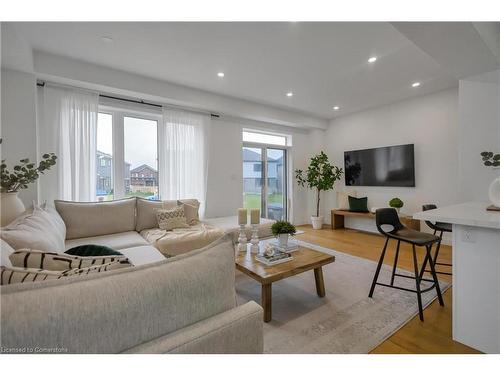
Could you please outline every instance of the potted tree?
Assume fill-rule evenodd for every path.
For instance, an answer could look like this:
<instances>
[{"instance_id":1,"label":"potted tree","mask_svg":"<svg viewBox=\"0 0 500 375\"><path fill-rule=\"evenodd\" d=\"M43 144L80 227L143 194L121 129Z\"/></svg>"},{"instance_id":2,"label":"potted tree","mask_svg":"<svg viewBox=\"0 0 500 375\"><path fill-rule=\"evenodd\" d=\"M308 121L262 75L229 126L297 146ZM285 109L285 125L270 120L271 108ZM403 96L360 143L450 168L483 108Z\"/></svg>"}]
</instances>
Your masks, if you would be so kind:
<instances>
[{"instance_id":1,"label":"potted tree","mask_svg":"<svg viewBox=\"0 0 500 375\"><path fill-rule=\"evenodd\" d=\"M299 169L295 170L296 178L299 185L304 187L305 186L316 190L316 215L311 217L312 225L314 229L322 229L323 216L320 216L320 206L321 192L333 189L334 183L341 178L343 171L342 169L329 163L328 157L322 150L320 154L313 156L310 161L307 171L303 171Z\"/></svg>"},{"instance_id":2,"label":"potted tree","mask_svg":"<svg viewBox=\"0 0 500 375\"><path fill-rule=\"evenodd\" d=\"M286 221L277 221L272 225L271 229L273 235L278 238L279 244L281 246L286 248L288 245L288 240L290 235L294 235L296 233L296 229L294 225Z\"/></svg>"},{"instance_id":3,"label":"potted tree","mask_svg":"<svg viewBox=\"0 0 500 375\"><path fill-rule=\"evenodd\" d=\"M37 166L27 158L20 160L20 164L14 166L12 171L8 169L4 159L1 162L0 168L1 184L1 227L9 223L25 210L24 205L18 196L19 190L28 188L28 184L35 182L44 171L49 170L56 162L57 156L53 153L43 154L41 160ZM2 140L0 137L0 144Z\"/></svg>"}]
</instances>

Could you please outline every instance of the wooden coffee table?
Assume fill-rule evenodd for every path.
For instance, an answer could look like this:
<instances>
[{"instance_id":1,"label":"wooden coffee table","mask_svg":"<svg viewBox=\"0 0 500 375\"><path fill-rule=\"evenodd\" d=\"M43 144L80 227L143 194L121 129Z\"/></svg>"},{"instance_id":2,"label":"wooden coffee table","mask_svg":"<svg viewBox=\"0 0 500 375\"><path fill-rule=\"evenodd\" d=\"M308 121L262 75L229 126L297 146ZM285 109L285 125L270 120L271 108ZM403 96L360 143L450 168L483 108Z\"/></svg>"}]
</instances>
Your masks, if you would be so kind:
<instances>
[{"instance_id":1,"label":"wooden coffee table","mask_svg":"<svg viewBox=\"0 0 500 375\"><path fill-rule=\"evenodd\" d=\"M261 298L262 302L261 304L264 310L264 322L269 322L272 318L272 283L310 270L314 270L316 290L319 297L325 297L325 289L322 270L322 266L326 265L335 261L335 257L331 255L303 247L292 253L293 260L283 263L271 266L267 266L255 260L255 254L248 253L240 253L236 255L235 265L238 270L244 273L260 283L262 287Z\"/></svg>"}]
</instances>

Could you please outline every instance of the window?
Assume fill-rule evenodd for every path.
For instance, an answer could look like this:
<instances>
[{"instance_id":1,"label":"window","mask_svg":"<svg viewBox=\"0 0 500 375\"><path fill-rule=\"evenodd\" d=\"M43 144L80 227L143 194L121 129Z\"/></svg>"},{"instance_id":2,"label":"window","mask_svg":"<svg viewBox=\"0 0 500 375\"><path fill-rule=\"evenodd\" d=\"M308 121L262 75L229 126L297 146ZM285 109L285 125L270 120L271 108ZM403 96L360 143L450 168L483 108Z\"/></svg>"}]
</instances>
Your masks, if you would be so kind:
<instances>
[{"instance_id":1,"label":"window","mask_svg":"<svg viewBox=\"0 0 500 375\"><path fill-rule=\"evenodd\" d=\"M124 178L125 182L125 196L134 196L152 199L158 199L159 195L158 186L157 144L157 132L158 122L154 120L134 117L130 117L124 116L124 146L125 168ZM141 175L140 177L130 178L131 174L135 176Z\"/></svg>"},{"instance_id":2,"label":"window","mask_svg":"<svg viewBox=\"0 0 500 375\"><path fill-rule=\"evenodd\" d=\"M244 141L243 150L243 206L248 209L257 208L261 210L261 217L277 220L284 220L287 216L287 169L286 165L287 155L287 148L274 146L275 143L281 142L281 147L290 144L290 137L283 135L278 135L255 133L244 131L243 136ZM270 143L253 146L257 143L264 143L261 141L269 141Z\"/></svg>"},{"instance_id":3,"label":"window","mask_svg":"<svg viewBox=\"0 0 500 375\"><path fill-rule=\"evenodd\" d=\"M113 199L113 179L112 162L111 164L113 149L113 130L112 126L113 122L113 115L106 113L98 113L97 131L96 154L97 161L96 166L97 179L96 177L96 198L100 201Z\"/></svg>"},{"instance_id":4,"label":"window","mask_svg":"<svg viewBox=\"0 0 500 375\"><path fill-rule=\"evenodd\" d=\"M284 135L267 133L247 130L243 130L243 142L248 143L259 143L271 145L284 146L291 146L291 141L289 136Z\"/></svg>"}]
</instances>

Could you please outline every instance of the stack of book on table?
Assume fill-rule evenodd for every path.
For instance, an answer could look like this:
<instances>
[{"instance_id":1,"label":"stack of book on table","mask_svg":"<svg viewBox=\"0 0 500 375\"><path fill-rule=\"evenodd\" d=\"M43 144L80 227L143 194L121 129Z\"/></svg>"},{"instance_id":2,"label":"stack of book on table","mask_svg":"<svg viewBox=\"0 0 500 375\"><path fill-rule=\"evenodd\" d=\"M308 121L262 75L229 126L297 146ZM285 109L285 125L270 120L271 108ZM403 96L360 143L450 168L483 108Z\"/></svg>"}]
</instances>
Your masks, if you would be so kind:
<instances>
[{"instance_id":1,"label":"stack of book on table","mask_svg":"<svg viewBox=\"0 0 500 375\"><path fill-rule=\"evenodd\" d=\"M255 256L255 259L260 262L268 266L274 265L290 261L294 258L290 254L279 250L279 249L275 248L275 251L273 255L259 254Z\"/></svg>"}]
</instances>

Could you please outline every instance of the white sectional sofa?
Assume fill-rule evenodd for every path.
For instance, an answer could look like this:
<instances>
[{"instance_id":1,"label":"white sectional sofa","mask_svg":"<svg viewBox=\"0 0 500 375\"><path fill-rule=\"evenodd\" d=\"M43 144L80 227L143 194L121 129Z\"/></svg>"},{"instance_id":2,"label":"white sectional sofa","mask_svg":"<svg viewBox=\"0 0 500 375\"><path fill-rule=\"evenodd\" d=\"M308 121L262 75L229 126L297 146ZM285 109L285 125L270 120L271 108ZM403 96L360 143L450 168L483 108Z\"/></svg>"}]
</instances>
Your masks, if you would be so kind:
<instances>
[{"instance_id":1,"label":"white sectional sofa","mask_svg":"<svg viewBox=\"0 0 500 375\"><path fill-rule=\"evenodd\" d=\"M62 252L75 246L91 244L108 246L124 254L134 267L40 282L30 282L1 286L1 347L7 350L29 350L33 348L65 353L261 353L263 349L262 308L253 302L237 307L234 286L234 240L238 235L237 217L209 219L196 223L190 227L166 232L156 228L155 208L176 206L184 202L197 205L196 200L166 201L152 201L130 198L108 202L90 203L55 201L56 212L52 209L51 225L37 226L36 236L61 237L60 240L37 242L46 246L53 243L56 248L37 249L45 251ZM13 240L24 232L23 247L35 249L36 237L29 234L29 225L15 223L2 230L2 260L6 252L20 249ZM260 228L261 237L270 237L272 221L264 220ZM49 215L45 210L35 209L37 215ZM37 220L32 218L32 223L36 228Z\"/></svg>"},{"instance_id":2,"label":"white sectional sofa","mask_svg":"<svg viewBox=\"0 0 500 375\"><path fill-rule=\"evenodd\" d=\"M234 247L230 238L224 236L205 248L150 264L101 273L55 280L8 285L0 287L1 301L1 332L0 343L3 353L263 353L262 308L253 301L237 307L234 284Z\"/></svg>"},{"instance_id":3,"label":"white sectional sofa","mask_svg":"<svg viewBox=\"0 0 500 375\"><path fill-rule=\"evenodd\" d=\"M87 244L104 245L119 251L133 259L131 253L144 254L149 250L152 254L159 252L167 257L174 256L204 247L225 234L229 234L234 241L238 238L237 216L205 219L195 223L188 228L181 228L168 231L158 229L155 212L155 208L172 208L183 203L199 206L199 202L194 199L159 201L153 201L137 198L129 198L106 202L91 202L87 203L77 202L55 201L55 206L66 226L66 249L77 246ZM264 238L271 236L271 226L274 221L263 219L259 228L259 237ZM247 233L248 240L252 236L248 226Z\"/></svg>"}]
</instances>

